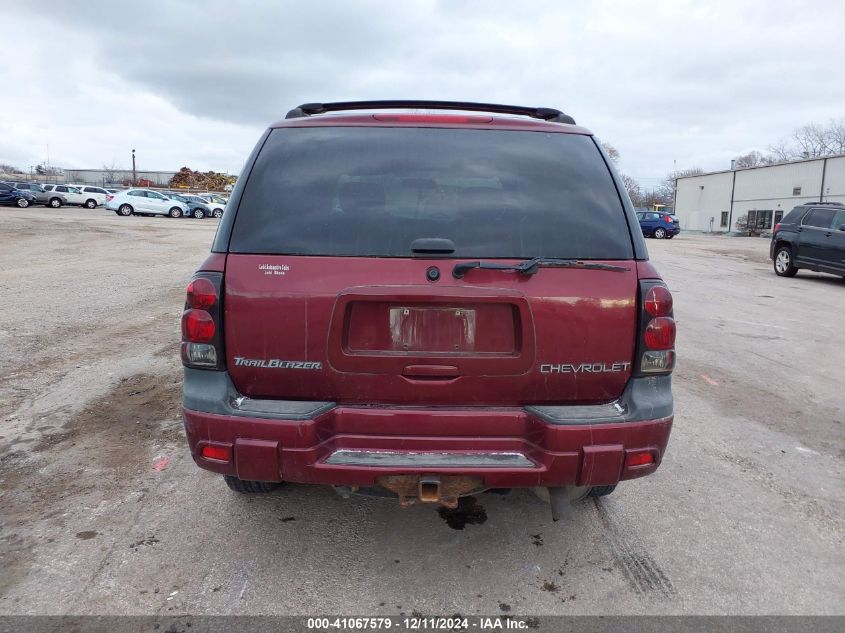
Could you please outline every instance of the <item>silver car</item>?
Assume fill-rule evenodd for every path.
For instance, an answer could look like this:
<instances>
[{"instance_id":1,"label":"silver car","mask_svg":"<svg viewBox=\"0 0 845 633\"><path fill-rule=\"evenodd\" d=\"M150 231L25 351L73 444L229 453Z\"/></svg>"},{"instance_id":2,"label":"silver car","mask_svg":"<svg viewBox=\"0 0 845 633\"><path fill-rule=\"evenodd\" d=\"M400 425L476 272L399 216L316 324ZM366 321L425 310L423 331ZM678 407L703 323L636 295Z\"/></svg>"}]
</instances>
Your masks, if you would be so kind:
<instances>
[{"instance_id":1,"label":"silver car","mask_svg":"<svg viewBox=\"0 0 845 633\"><path fill-rule=\"evenodd\" d=\"M172 192L165 192L165 195L171 199L184 203L188 206L188 211L185 215L192 218L201 219L205 217L211 217L212 211L205 201L200 199L195 196Z\"/></svg>"},{"instance_id":2,"label":"silver car","mask_svg":"<svg viewBox=\"0 0 845 633\"><path fill-rule=\"evenodd\" d=\"M21 190L27 190L34 194L36 203L57 208L68 204L67 197L62 193L48 190L43 185L36 183L16 183L15 188Z\"/></svg>"}]
</instances>

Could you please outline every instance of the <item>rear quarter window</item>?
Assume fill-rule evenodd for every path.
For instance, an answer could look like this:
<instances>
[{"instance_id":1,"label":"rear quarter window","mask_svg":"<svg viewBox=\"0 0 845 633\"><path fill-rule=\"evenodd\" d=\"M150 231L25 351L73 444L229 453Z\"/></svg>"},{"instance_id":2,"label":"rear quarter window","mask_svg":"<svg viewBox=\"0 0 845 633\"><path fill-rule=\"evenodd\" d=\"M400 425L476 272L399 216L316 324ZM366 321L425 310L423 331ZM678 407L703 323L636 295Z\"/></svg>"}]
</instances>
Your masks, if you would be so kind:
<instances>
[{"instance_id":1,"label":"rear quarter window","mask_svg":"<svg viewBox=\"0 0 845 633\"><path fill-rule=\"evenodd\" d=\"M520 131L382 127L277 128L270 133L249 175L239 203L229 246L230 252L303 255L411 257L411 243L418 238L447 238L455 243L454 257L519 258L538 256L592 259L632 259L633 249L623 207L608 168L591 137L571 134Z\"/></svg>"}]
</instances>

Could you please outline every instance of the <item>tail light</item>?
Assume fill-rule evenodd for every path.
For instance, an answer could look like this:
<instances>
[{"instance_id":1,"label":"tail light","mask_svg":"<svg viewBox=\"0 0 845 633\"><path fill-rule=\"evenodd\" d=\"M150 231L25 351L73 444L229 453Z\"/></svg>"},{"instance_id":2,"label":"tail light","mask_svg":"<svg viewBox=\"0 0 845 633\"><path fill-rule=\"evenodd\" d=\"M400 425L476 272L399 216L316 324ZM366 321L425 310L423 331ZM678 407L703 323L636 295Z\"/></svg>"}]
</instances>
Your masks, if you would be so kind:
<instances>
[{"instance_id":1,"label":"tail light","mask_svg":"<svg viewBox=\"0 0 845 633\"><path fill-rule=\"evenodd\" d=\"M773 232L775 234L780 230L781 224L782 223L776 223L774 227Z\"/></svg>"},{"instance_id":2,"label":"tail light","mask_svg":"<svg viewBox=\"0 0 845 633\"><path fill-rule=\"evenodd\" d=\"M650 375L671 374L675 363L675 351L676 325L673 316L673 301L671 293L663 282L658 280L640 280L640 322L636 369L637 375Z\"/></svg>"},{"instance_id":3,"label":"tail light","mask_svg":"<svg viewBox=\"0 0 845 633\"><path fill-rule=\"evenodd\" d=\"M665 218L664 219L667 223L672 224L674 223L672 218L668 215L667 215L663 217Z\"/></svg>"},{"instance_id":4,"label":"tail light","mask_svg":"<svg viewBox=\"0 0 845 633\"><path fill-rule=\"evenodd\" d=\"M215 272L201 272L196 274L187 287L186 300L181 322L182 336L181 352L183 365L187 367L220 370L225 369L222 342L222 311L221 300L222 274Z\"/></svg>"},{"instance_id":5,"label":"tail light","mask_svg":"<svg viewBox=\"0 0 845 633\"><path fill-rule=\"evenodd\" d=\"M110 201L114 199L114 195L112 194L110 194L106 196L107 201Z\"/></svg>"}]
</instances>

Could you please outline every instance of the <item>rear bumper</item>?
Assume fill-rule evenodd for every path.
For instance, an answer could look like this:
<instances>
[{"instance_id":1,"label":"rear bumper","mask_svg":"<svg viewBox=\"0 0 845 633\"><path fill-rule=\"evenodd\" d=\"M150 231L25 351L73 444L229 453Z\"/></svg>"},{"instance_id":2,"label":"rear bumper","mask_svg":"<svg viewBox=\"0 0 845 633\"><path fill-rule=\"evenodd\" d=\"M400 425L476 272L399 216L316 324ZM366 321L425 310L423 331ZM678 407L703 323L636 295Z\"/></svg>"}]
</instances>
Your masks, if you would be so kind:
<instances>
[{"instance_id":1,"label":"rear bumper","mask_svg":"<svg viewBox=\"0 0 845 633\"><path fill-rule=\"evenodd\" d=\"M192 456L199 467L247 480L280 481L355 486L373 486L377 477L388 475L461 475L481 477L485 487L510 487L584 485L608 485L653 473L664 455L672 423L670 376L631 380L622 398L615 403L594 406L501 408L379 407L338 406L327 403L248 400L237 395L226 372L208 372L186 369L184 421ZM227 448L231 458L224 461L202 457L202 447L208 445ZM650 464L631 465L632 455L650 454Z\"/></svg>"}]
</instances>

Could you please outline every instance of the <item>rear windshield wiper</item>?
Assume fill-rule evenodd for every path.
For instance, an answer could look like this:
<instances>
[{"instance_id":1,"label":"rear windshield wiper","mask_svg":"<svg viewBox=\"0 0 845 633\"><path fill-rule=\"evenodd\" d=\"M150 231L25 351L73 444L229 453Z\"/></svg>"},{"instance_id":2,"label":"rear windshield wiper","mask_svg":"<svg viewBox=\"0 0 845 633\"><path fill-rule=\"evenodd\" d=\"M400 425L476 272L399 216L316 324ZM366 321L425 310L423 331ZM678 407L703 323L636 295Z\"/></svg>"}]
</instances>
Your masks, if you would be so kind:
<instances>
[{"instance_id":1,"label":"rear windshield wiper","mask_svg":"<svg viewBox=\"0 0 845 633\"><path fill-rule=\"evenodd\" d=\"M463 262L455 265L452 274L457 279L462 278L468 270L480 269L512 271L525 275L533 275L542 267L572 268L594 270L603 270L619 272L626 272L629 268L610 264L572 259L543 258L535 257L516 264L510 264L482 261Z\"/></svg>"}]
</instances>

